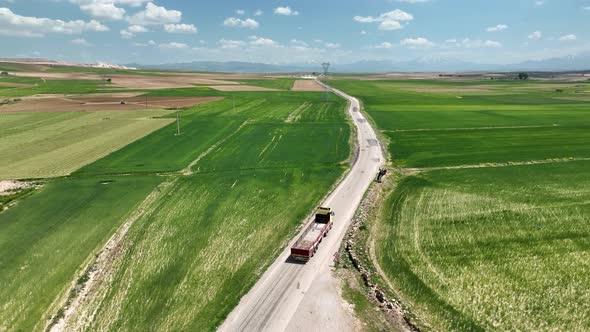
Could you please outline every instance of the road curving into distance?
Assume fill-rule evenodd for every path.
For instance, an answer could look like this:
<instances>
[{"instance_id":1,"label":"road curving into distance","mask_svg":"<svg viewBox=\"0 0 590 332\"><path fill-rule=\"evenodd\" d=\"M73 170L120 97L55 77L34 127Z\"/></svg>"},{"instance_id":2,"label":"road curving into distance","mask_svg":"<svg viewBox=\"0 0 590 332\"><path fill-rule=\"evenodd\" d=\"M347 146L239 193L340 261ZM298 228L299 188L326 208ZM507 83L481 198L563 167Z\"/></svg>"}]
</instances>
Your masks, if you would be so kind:
<instances>
[{"instance_id":1,"label":"road curving into distance","mask_svg":"<svg viewBox=\"0 0 590 332\"><path fill-rule=\"evenodd\" d=\"M245 295L220 327L218 331L275 331L296 330L317 331L347 330L351 326L345 319L347 315L342 306L331 272L336 254L358 206L370 184L375 178L384 160L381 147L374 130L360 111L360 106L357 99L342 92L324 85L328 89L349 101L348 112L357 128L358 155L349 172L337 187L320 205L332 208L335 213L333 228L320 244L317 252L313 258L305 264L289 263L290 247L300 234L291 241L288 246L262 276L250 291Z\"/></svg>"}]
</instances>

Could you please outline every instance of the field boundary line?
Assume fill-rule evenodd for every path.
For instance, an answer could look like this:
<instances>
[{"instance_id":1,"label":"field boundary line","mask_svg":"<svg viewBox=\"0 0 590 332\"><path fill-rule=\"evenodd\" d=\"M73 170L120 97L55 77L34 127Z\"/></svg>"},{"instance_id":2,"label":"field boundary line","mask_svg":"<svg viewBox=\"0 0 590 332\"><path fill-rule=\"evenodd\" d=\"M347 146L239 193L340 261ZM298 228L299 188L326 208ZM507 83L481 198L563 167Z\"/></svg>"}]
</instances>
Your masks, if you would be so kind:
<instances>
[{"instance_id":1,"label":"field boundary line","mask_svg":"<svg viewBox=\"0 0 590 332\"><path fill-rule=\"evenodd\" d=\"M75 279L66 293L67 297L63 303L52 317L45 329L46 332L58 332L71 330L66 327L68 319L78 313L78 309L84 305L86 301L91 301L95 292L95 288L100 286L105 280L105 278L116 263L117 257L124 249L124 241L129 230L133 224L143 216L152 212L155 208L155 202L172 188L179 178L174 178L163 182L156 186L152 191L127 218L124 223L120 226L104 245L97 255L93 254L89 257L95 256L96 258L83 269L83 274ZM93 308L91 316L94 316L98 308ZM81 284L80 280L84 280Z\"/></svg>"},{"instance_id":2,"label":"field boundary line","mask_svg":"<svg viewBox=\"0 0 590 332\"><path fill-rule=\"evenodd\" d=\"M563 127L558 124L553 124L551 125L545 125L523 126L495 126L473 127L464 127L442 128L424 128L414 129L384 130L384 132L392 133L403 132L413 132L436 131L450 131L473 130L484 130L507 129L520 129L543 128L548 128Z\"/></svg>"},{"instance_id":3,"label":"field boundary line","mask_svg":"<svg viewBox=\"0 0 590 332\"><path fill-rule=\"evenodd\" d=\"M515 166L538 165L542 164L563 163L579 161L590 161L590 157L570 157L568 158L558 158L539 160L534 160L515 162L491 163L474 164L468 165L444 166L436 167L414 168L399 168L399 170L406 172L414 172L419 173L442 170L472 169L483 168L495 168Z\"/></svg>"},{"instance_id":4,"label":"field boundary line","mask_svg":"<svg viewBox=\"0 0 590 332\"><path fill-rule=\"evenodd\" d=\"M188 176L193 174L192 167L197 164L200 160L206 156L219 146L238 133L243 127L252 122L252 119L247 119L233 132L222 139L218 141L207 149L207 150L202 153L185 168L181 172L182 175Z\"/></svg>"}]
</instances>

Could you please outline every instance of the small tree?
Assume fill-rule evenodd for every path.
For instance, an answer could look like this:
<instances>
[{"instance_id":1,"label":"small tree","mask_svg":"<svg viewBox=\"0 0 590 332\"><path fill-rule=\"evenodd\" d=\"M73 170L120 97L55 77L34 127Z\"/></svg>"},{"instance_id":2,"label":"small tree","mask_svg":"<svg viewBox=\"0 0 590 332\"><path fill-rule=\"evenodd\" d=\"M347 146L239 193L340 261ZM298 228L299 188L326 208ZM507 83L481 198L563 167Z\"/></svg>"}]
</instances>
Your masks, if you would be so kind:
<instances>
[{"instance_id":1,"label":"small tree","mask_svg":"<svg viewBox=\"0 0 590 332\"><path fill-rule=\"evenodd\" d=\"M521 80L527 80L529 76L528 73L522 72L518 74L518 78Z\"/></svg>"},{"instance_id":2,"label":"small tree","mask_svg":"<svg viewBox=\"0 0 590 332\"><path fill-rule=\"evenodd\" d=\"M4 71L3 70L0 74L2 76L8 76L8 72Z\"/></svg>"},{"instance_id":3,"label":"small tree","mask_svg":"<svg viewBox=\"0 0 590 332\"><path fill-rule=\"evenodd\" d=\"M107 78L106 80L109 84L112 83L112 79L111 78Z\"/></svg>"}]
</instances>

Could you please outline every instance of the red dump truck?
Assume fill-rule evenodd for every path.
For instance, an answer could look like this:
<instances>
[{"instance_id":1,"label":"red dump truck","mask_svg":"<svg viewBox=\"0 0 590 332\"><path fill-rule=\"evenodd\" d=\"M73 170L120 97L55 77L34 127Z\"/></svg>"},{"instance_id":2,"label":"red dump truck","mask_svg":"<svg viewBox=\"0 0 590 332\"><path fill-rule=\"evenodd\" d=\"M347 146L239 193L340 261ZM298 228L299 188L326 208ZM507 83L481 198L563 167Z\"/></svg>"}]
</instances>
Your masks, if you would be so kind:
<instances>
[{"instance_id":1,"label":"red dump truck","mask_svg":"<svg viewBox=\"0 0 590 332\"><path fill-rule=\"evenodd\" d=\"M319 244L322 240L322 238L326 236L333 225L333 213L331 209L326 207L319 207L316 212L314 221L309 226L291 248L291 257L296 260L306 262L312 257L313 257L318 248Z\"/></svg>"}]
</instances>

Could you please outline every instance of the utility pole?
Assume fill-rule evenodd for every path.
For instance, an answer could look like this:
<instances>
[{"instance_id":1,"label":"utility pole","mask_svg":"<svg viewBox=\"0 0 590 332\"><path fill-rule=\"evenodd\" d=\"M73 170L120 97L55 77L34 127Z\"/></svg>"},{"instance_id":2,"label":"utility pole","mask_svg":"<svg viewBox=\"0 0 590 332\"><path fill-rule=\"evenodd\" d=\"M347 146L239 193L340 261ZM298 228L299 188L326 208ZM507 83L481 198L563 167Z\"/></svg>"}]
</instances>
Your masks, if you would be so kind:
<instances>
[{"instance_id":1,"label":"utility pole","mask_svg":"<svg viewBox=\"0 0 590 332\"><path fill-rule=\"evenodd\" d=\"M327 77L330 64L329 62L324 62L322 64L324 79L324 84L326 84ZM329 91L326 86L323 95L323 100L326 101L328 100L329 92Z\"/></svg>"},{"instance_id":2,"label":"utility pole","mask_svg":"<svg viewBox=\"0 0 590 332\"><path fill-rule=\"evenodd\" d=\"M179 110L177 110L176 115L177 115L176 119L177 125L177 134L176 134L177 136L180 135L180 121Z\"/></svg>"}]
</instances>

